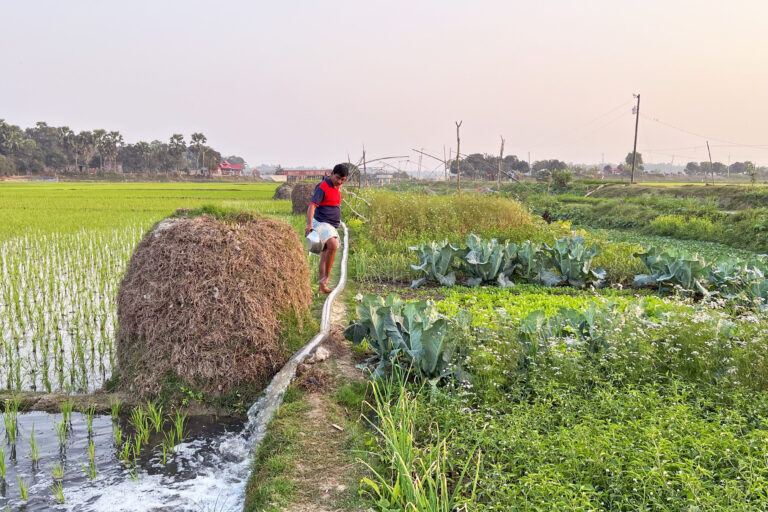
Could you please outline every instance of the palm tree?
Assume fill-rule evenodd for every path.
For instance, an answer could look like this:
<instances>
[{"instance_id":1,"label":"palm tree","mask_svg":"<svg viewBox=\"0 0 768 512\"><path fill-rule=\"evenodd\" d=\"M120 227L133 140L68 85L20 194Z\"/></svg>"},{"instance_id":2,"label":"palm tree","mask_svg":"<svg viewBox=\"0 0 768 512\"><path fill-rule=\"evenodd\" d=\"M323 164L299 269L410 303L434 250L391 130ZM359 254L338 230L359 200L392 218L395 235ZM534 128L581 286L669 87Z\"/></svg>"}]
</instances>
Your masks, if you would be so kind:
<instances>
[{"instance_id":1,"label":"palm tree","mask_svg":"<svg viewBox=\"0 0 768 512\"><path fill-rule=\"evenodd\" d=\"M178 163L180 158L184 153L186 149L186 145L182 134L173 134L170 138L168 148L169 155L173 158L174 162L174 170L178 172Z\"/></svg>"},{"instance_id":2,"label":"palm tree","mask_svg":"<svg viewBox=\"0 0 768 512\"><path fill-rule=\"evenodd\" d=\"M198 171L200 168L200 161L201 151L204 152L204 145L207 141L207 139L203 133L196 132L191 135L191 143L195 146L196 150L196 166ZM204 156L203 159L204 162Z\"/></svg>"},{"instance_id":3,"label":"palm tree","mask_svg":"<svg viewBox=\"0 0 768 512\"><path fill-rule=\"evenodd\" d=\"M103 169L103 164L105 148L105 138L107 134L106 130L101 129L93 130L93 138L94 146L99 155L99 170L102 171Z\"/></svg>"}]
</instances>

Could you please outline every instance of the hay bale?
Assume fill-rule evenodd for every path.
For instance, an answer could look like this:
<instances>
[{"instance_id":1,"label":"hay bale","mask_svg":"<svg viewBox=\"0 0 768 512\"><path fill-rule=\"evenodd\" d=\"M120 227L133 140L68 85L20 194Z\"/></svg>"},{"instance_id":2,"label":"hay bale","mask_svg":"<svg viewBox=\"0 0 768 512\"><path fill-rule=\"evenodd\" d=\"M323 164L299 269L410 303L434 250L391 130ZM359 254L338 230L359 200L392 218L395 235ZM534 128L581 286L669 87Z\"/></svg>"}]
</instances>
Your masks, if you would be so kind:
<instances>
[{"instance_id":1,"label":"hay bale","mask_svg":"<svg viewBox=\"0 0 768 512\"><path fill-rule=\"evenodd\" d=\"M293 187L293 183L284 182L276 189L272 199L275 200L281 200L290 199Z\"/></svg>"},{"instance_id":2,"label":"hay bale","mask_svg":"<svg viewBox=\"0 0 768 512\"><path fill-rule=\"evenodd\" d=\"M310 182L302 182L295 184L291 193L292 207L293 214L306 214L315 188L317 184Z\"/></svg>"},{"instance_id":3,"label":"hay bale","mask_svg":"<svg viewBox=\"0 0 768 512\"><path fill-rule=\"evenodd\" d=\"M119 328L117 338L118 387L144 397L157 396L167 382L180 379L195 388L214 396L223 395L240 385L263 387L290 356L280 340L282 314L295 313L300 319L311 303L309 271L301 242L292 227L284 222L271 219L258 219L242 214L226 223L207 215L189 218L170 218L156 224L135 249L119 288L117 300Z\"/></svg>"}]
</instances>

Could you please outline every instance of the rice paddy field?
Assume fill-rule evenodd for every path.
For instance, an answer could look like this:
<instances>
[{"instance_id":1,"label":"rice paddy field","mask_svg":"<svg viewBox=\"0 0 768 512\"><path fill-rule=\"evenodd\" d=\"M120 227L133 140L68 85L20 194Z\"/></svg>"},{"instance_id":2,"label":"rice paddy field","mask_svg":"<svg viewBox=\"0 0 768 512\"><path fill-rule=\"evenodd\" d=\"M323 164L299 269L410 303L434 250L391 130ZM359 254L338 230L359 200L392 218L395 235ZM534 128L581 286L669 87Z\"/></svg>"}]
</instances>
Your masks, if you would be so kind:
<instances>
[{"instance_id":1,"label":"rice paddy field","mask_svg":"<svg viewBox=\"0 0 768 512\"><path fill-rule=\"evenodd\" d=\"M247 477L249 449L241 435L243 420L206 417L186 418L186 411L152 403L130 410L114 398L111 412L97 409L84 396L102 389L112 375L115 362L116 298L118 286L134 247L151 226L180 208L194 209L205 204L275 216L300 224L290 213L290 201L271 201L275 184L156 184L0 183L0 390L6 391L0 448L0 508L11 510L144 510L155 506L170 510L230 510L238 492L222 488L222 484L233 485ZM31 391L81 396L76 407L74 398L63 402L58 413L24 412L23 395ZM184 482L197 478L193 487ZM192 393L187 400L199 398Z\"/></svg>"},{"instance_id":2,"label":"rice paddy field","mask_svg":"<svg viewBox=\"0 0 768 512\"><path fill-rule=\"evenodd\" d=\"M4 342L0 359L0 387L10 391L42 391L87 392L100 388L110 376L114 365L115 299L118 285L133 249L148 228L179 208L195 208L205 204L286 217L290 216L290 202L270 200L276 185L186 184L9 184L0 185L0 330Z\"/></svg>"}]
</instances>

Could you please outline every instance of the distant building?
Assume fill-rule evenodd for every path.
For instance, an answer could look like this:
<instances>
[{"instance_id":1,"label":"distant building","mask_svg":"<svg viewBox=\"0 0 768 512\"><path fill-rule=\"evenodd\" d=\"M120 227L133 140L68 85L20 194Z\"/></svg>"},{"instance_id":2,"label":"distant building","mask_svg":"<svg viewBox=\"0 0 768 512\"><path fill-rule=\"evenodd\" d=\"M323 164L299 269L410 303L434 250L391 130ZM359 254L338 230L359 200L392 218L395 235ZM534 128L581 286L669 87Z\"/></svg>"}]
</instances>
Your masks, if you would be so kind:
<instances>
[{"instance_id":1,"label":"distant building","mask_svg":"<svg viewBox=\"0 0 768 512\"><path fill-rule=\"evenodd\" d=\"M322 178L330 175L332 170L330 169L299 170L281 169L277 169L274 175L281 176L286 176L288 182L295 182L305 180L321 180Z\"/></svg>"},{"instance_id":2,"label":"distant building","mask_svg":"<svg viewBox=\"0 0 768 512\"><path fill-rule=\"evenodd\" d=\"M243 166L239 165L232 164L225 160L226 161L221 162L215 171L214 175L242 176Z\"/></svg>"}]
</instances>

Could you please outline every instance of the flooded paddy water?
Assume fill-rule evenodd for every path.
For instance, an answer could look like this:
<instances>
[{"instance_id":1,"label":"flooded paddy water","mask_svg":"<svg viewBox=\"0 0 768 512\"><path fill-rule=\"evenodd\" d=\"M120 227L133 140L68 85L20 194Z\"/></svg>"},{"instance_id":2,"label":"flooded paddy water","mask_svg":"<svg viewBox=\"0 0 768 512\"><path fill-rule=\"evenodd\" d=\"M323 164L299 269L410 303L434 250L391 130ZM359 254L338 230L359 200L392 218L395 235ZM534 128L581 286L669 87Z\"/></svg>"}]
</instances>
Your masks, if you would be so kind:
<instances>
[{"instance_id":1,"label":"flooded paddy water","mask_svg":"<svg viewBox=\"0 0 768 512\"><path fill-rule=\"evenodd\" d=\"M234 511L242 508L242 498L248 473L251 445L244 433L244 421L234 418L194 417L187 420L185 440L162 462L162 434L153 434L133 463L126 464L121 460L114 433L117 426L127 434L131 429L126 418L114 419L109 415L93 416L92 433L88 434L86 414L73 413L65 444L60 446L56 425L62 423L62 416L41 412L19 413L14 458L5 428L1 434L6 474L0 485L0 506L22 511L152 511ZM92 441L94 448L95 478L91 479L86 472L90 465L89 445ZM30 456L30 440L33 430L39 458L35 464ZM64 503L57 503L55 488L57 482L61 483ZM53 474L56 464L63 468L63 479L56 480ZM28 499L23 500L19 481L26 489Z\"/></svg>"}]
</instances>

